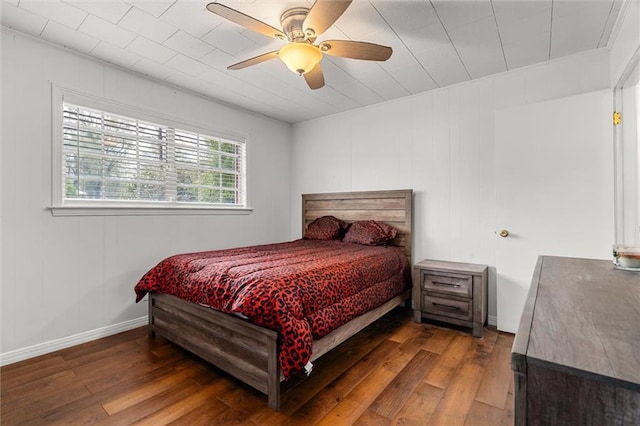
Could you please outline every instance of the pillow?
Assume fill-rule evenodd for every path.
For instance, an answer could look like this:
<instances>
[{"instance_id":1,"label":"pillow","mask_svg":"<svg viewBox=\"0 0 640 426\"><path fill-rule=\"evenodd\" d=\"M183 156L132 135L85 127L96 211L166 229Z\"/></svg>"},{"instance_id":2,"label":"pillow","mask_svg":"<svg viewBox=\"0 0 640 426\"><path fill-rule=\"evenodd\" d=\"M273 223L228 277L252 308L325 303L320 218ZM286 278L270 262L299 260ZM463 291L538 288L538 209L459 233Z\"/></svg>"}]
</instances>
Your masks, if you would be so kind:
<instances>
[{"instance_id":1,"label":"pillow","mask_svg":"<svg viewBox=\"0 0 640 426\"><path fill-rule=\"evenodd\" d=\"M397 230L393 227L384 223L369 220L367 221L357 221L351 224L343 239L343 242L367 245L378 245L383 244L395 238L397 234Z\"/></svg>"},{"instance_id":2,"label":"pillow","mask_svg":"<svg viewBox=\"0 0 640 426\"><path fill-rule=\"evenodd\" d=\"M314 220L308 226L304 236L305 239L322 240L333 240L342 238L343 231L346 227L347 223L332 216L324 216Z\"/></svg>"}]
</instances>

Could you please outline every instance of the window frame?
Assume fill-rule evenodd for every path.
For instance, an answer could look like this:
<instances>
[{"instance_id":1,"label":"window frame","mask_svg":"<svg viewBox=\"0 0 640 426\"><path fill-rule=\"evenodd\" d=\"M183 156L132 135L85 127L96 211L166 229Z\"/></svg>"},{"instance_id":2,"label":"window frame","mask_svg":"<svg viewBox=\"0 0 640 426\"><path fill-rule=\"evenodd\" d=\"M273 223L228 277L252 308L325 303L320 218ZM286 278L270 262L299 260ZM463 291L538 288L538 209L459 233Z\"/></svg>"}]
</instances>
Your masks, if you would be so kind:
<instances>
[{"instance_id":1,"label":"window frame","mask_svg":"<svg viewBox=\"0 0 640 426\"><path fill-rule=\"evenodd\" d=\"M185 214L189 215L210 214L246 214L251 213L248 162L249 164L249 137L245 134L214 128L198 123L172 118L166 114L141 108L59 87L52 84L52 153L51 205L47 206L54 216L114 216L167 215ZM222 138L244 144L244 206L196 202L125 200L65 199L65 164L63 140L63 103L68 103L173 127L178 129Z\"/></svg>"}]
</instances>

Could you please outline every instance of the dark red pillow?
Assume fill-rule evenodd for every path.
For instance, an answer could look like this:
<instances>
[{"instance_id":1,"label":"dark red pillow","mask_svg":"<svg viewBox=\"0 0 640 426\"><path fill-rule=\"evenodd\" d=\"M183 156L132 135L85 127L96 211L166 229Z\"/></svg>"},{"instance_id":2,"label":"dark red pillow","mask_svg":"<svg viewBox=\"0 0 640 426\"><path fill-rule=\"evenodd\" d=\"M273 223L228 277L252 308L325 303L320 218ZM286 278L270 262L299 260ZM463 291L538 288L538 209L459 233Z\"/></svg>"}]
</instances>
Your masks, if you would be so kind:
<instances>
[{"instance_id":1,"label":"dark red pillow","mask_svg":"<svg viewBox=\"0 0 640 426\"><path fill-rule=\"evenodd\" d=\"M367 245L377 245L384 244L395 238L397 234L397 230L393 227L384 223L371 220L366 221L357 221L351 224L346 233L343 239L343 242Z\"/></svg>"},{"instance_id":2,"label":"dark red pillow","mask_svg":"<svg viewBox=\"0 0 640 426\"><path fill-rule=\"evenodd\" d=\"M324 216L314 220L308 226L304 236L305 239L322 240L330 240L341 239L343 231L346 227L347 223L332 216Z\"/></svg>"}]
</instances>

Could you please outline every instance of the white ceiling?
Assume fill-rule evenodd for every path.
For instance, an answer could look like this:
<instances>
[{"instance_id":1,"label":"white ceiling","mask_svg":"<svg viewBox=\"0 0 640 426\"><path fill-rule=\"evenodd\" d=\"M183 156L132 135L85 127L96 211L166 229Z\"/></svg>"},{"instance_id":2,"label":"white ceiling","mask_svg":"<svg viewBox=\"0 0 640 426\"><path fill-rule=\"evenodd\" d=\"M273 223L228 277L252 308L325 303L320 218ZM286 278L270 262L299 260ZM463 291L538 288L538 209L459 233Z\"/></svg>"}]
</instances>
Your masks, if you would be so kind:
<instances>
[{"instance_id":1,"label":"white ceiling","mask_svg":"<svg viewBox=\"0 0 640 426\"><path fill-rule=\"evenodd\" d=\"M206 11L207 0L143 0L139 1L103 0L2 0L1 24L161 81L287 122L293 123L413 94L589 50L606 47L623 0L356 0L328 31L317 40L346 39L371 42L391 46L394 53L389 60L381 63L325 56L322 62L326 86L317 90L309 90L303 78L289 71L278 58L236 72L227 70L228 65L280 48L286 42L257 34ZM279 18L284 9L299 6L310 7L314 1L260 0L219 0L224 4L281 29Z\"/></svg>"}]
</instances>

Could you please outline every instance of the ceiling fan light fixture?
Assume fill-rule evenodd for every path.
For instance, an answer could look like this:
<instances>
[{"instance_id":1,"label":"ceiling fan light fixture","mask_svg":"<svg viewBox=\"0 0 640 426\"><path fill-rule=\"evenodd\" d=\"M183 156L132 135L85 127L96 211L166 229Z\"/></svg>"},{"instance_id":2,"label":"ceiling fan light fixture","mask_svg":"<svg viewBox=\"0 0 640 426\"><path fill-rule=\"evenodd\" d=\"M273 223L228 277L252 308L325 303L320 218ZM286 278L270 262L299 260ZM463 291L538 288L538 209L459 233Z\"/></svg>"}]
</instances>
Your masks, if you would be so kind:
<instances>
[{"instance_id":1,"label":"ceiling fan light fixture","mask_svg":"<svg viewBox=\"0 0 640 426\"><path fill-rule=\"evenodd\" d=\"M279 50L278 56L292 72L301 75L310 71L322 60L322 53L318 47L306 42L293 42L286 45Z\"/></svg>"}]
</instances>

